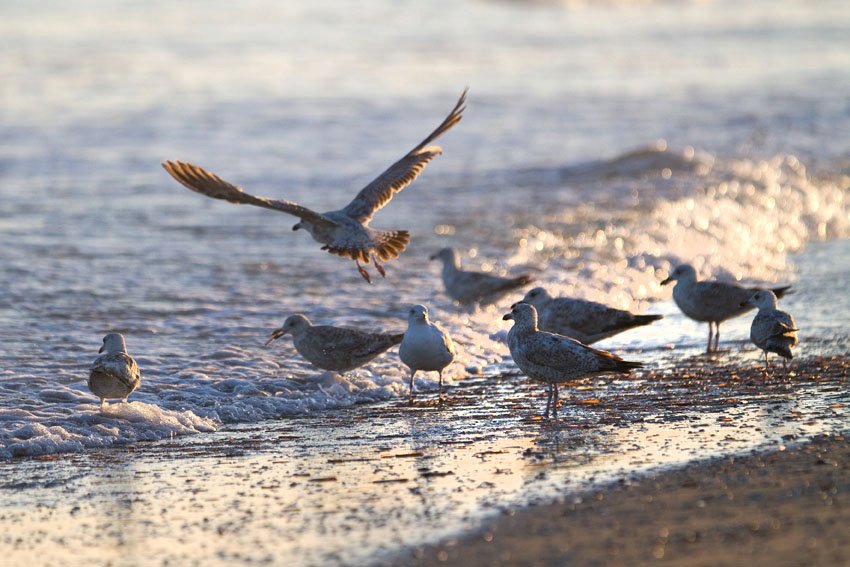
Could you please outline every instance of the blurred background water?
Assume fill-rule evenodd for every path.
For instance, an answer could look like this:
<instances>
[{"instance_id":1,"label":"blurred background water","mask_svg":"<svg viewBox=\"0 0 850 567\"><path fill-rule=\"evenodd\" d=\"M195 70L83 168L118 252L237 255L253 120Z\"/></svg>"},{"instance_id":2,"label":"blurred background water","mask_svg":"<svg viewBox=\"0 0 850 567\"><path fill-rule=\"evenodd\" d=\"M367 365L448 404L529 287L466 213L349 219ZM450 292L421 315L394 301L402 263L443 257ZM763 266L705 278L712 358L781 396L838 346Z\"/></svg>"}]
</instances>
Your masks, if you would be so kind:
<instances>
[{"instance_id":1,"label":"blurred background water","mask_svg":"<svg viewBox=\"0 0 850 567\"><path fill-rule=\"evenodd\" d=\"M443 245L457 246L470 266L499 273L530 271L551 291L667 315L663 322L600 344L652 362L656 351L675 343L696 353L705 342L705 329L682 318L658 283L678 261L693 262L703 276L760 281L816 282L783 304L798 317L805 339L840 337L830 348L846 349L847 285L847 241L819 248L825 273L800 273L800 256L814 240L842 240L850 236L850 9L844 1L573 2L340 2L280 3L252 0L244 2L4 2L0 7L0 411L0 456L48 453L214 429L220 423L248 422L404 396L404 369L393 353L341 379L324 375L298 358L288 340L263 349L268 333L293 312L304 312L316 322L402 330L407 305L424 302L455 337L462 352L449 374L460 380L469 368L498 373L508 349L498 341L503 308L518 298L475 313L459 310L445 297L429 255ZM467 84L471 91L464 121L439 141L446 152L374 218L374 227L410 229L413 242L400 259L387 264L388 278L366 286L351 263L326 254L285 215L206 199L181 188L158 165L164 158L193 161L259 195L295 200L321 211L338 208L438 124ZM84 381L106 331L122 331L144 374L141 388L113 419L101 418ZM737 348L746 344L748 319L725 325L723 337Z\"/></svg>"}]
</instances>

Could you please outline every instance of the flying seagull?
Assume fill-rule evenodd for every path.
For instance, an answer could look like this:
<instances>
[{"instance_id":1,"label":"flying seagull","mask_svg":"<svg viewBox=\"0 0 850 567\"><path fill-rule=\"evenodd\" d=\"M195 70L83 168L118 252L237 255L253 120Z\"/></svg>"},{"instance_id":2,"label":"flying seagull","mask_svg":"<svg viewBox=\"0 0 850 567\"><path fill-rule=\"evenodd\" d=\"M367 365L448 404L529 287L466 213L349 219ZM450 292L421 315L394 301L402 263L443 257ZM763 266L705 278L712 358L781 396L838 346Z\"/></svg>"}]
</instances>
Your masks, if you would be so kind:
<instances>
[{"instance_id":1,"label":"flying seagull","mask_svg":"<svg viewBox=\"0 0 850 567\"><path fill-rule=\"evenodd\" d=\"M688 317L694 320L709 323L709 334L707 352L717 351L719 340L719 326L721 322L741 315L752 309L752 305L745 303L751 296L762 288L747 288L734 283L714 281L698 281L695 269L686 263L676 267L669 277L661 282L662 287L676 280L673 292L673 299L682 312ZM778 297L782 297L791 286L790 285L770 289ZM712 349L712 335L714 340Z\"/></svg>"},{"instance_id":2,"label":"flying seagull","mask_svg":"<svg viewBox=\"0 0 850 567\"><path fill-rule=\"evenodd\" d=\"M409 233L405 230L377 230L368 226L375 213L389 202L395 194L413 182L431 160L442 153L441 147L428 145L455 125L462 119L467 91L464 90L455 106L442 123L420 143L361 190L347 206L339 210L319 213L293 202L256 196L244 192L241 187L232 184L196 165L179 161L166 161L161 164L171 176L189 189L207 196L237 204L248 204L275 210L298 217L300 221L293 226L293 230L304 229L330 253L354 260L362 277L371 284L371 278L360 262L367 265L371 261L381 276L386 276L381 262L396 258L409 244Z\"/></svg>"}]
</instances>

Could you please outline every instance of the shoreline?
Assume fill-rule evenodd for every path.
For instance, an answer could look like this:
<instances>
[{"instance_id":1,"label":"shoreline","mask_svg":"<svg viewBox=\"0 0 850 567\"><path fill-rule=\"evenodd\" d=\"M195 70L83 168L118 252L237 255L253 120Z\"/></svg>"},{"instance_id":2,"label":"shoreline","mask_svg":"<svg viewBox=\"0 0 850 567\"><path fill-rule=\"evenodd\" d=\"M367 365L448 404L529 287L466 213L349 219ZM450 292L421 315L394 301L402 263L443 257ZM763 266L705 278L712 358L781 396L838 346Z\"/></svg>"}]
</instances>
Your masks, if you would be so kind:
<instances>
[{"instance_id":1,"label":"shoreline","mask_svg":"<svg viewBox=\"0 0 850 567\"><path fill-rule=\"evenodd\" d=\"M643 565L661 562L673 565L833 565L850 564L850 537L846 536L850 518L850 429L815 436L791 447L757 448L743 454L714 457L607 483L554 502L507 511L490 518L471 531L433 545L417 546L383 565L461 565L465 567L499 565Z\"/></svg>"},{"instance_id":2,"label":"shoreline","mask_svg":"<svg viewBox=\"0 0 850 567\"><path fill-rule=\"evenodd\" d=\"M0 464L0 525L10 564L26 564L28 557L41 556L46 564L60 564L68 556L119 563L130 556L142 564L201 562L323 564L429 564L475 546L488 530L498 546L506 529L489 526L519 518L530 526L547 511L561 518L564 504L550 504L559 494L582 495L583 502L569 500L574 518L589 506L604 507L597 521L611 520L604 510L620 494L681 469L683 463L702 458L702 467L774 446L830 437L850 424L847 354L795 360L792 374L764 376L758 363L731 361L729 353L681 358L678 367L646 372L631 381L595 381L574 386L555 420L541 420L543 393L540 385L515 376L463 380L447 391L448 402L437 406L434 391L423 392L413 406L401 401L354 407L344 411L223 428L216 432L85 452L27 458ZM529 565L548 562L531 555L559 542L556 529L549 525L519 542ZM618 559L598 546L618 541L590 536L592 558ZM684 537L672 523L654 529L667 528L669 545ZM522 559L505 560L474 551L482 562L523 563Z\"/></svg>"}]
</instances>

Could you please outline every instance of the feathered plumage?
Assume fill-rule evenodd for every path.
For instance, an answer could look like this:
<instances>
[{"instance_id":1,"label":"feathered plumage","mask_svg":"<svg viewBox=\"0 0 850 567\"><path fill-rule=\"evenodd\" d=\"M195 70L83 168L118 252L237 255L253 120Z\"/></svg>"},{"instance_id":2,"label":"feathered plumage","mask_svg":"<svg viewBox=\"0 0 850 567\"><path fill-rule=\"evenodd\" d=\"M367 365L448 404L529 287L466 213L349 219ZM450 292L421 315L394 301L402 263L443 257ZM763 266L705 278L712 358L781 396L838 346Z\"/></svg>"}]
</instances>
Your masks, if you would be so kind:
<instances>
[{"instance_id":1,"label":"feathered plumage","mask_svg":"<svg viewBox=\"0 0 850 567\"><path fill-rule=\"evenodd\" d=\"M550 406L554 400L554 412L557 417L558 384L594 375L609 373L627 374L633 369L643 367L642 363L627 361L607 351L595 349L571 338L538 330L536 310L533 305L521 302L513 305L511 312L502 318L506 320L514 320L514 325L508 333L508 343L512 358L519 368L531 379L548 383L547 405L545 415L549 416Z\"/></svg>"},{"instance_id":2,"label":"feathered plumage","mask_svg":"<svg viewBox=\"0 0 850 567\"><path fill-rule=\"evenodd\" d=\"M673 291L673 298L679 308L686 316L697 321L709 323L708 353L718 349L720 323L728 319L742 315L754 307L746 303L749 298L762 288L747 288L734 283L713 281L698 281L695 268L684 263L676 268L668 278L661 282L661 286L677 281ZM782 297L791 286L782 286L770 289L777 297ZM714 336L714 343L712 349L712 336Z\"/></svg>"},{"instance_id":3,"label":"feathered plumage","mask_svg":"<svg viewBox=\"0 0 850 567\"><path fill-rule=\"evenodd\" d=\"M553 297L543 288L538 287L527 292L521 302L532 304L536 308L539 319L538 323L541 330L573 338L585 344L591 344L632 328L649 324L664 317L660 315L636 315L624 310L613 308L597 302L573 298Z\"/></svg>"},{"instance_id":4,"label":"feathered plumage","mask_svg":"<svg viewBox=\"0 0 850 567\"><path fill-rule=\"evenodd\" d=\"M320 369L343 373L362 366L402 341L403 333L373 333L345 327L325 326L313 326L309 319L300 313L288 317L281 328L274 330L266 343L267 344L287 334L291 334L296 351L312 364Z\"/></svg>"},{"instance_id":5,"label":"feathered plumage","mask_svg":"<svg viewBox=\"0 0 850 567\"><path fill-rule=\"evenodd\" d=\"M413 182L431 160L442 153L441 147L428 145L461 121L467 91L464 90L454 108L439 126L420 143L361 190L347 206L339 210L320 213L293 202L256 196L247 193L241 188L198 166L180 161L166 161L161 164L173 178L192 191L214 198L238 204L247 204L278 211L299 217L300 222L293 226L293 230L306 229L317 242L323 244L322 249L334 254L354 260L362 277L370 282L370 274L359 264L372 262L383 277L385 272L381 262L396 258L409 244L409 233L404 230L375 230L368 226L374 214L389 202L394 195Z\"/></svg>"}]
</instances>

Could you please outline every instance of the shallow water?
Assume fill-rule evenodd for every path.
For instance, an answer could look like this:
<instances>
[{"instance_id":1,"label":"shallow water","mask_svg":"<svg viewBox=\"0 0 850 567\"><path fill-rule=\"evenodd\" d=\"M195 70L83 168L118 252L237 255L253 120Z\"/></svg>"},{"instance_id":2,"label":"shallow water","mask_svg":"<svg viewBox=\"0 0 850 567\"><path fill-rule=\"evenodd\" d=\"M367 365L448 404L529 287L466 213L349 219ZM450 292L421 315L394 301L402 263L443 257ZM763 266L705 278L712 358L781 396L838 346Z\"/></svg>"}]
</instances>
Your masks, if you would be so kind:
<instances>
[{"instance_id":1,"label":"shallow water","mask_svg":"<svg viewBox=\"0 0 850 567\"><path fill-rule=\"evenodd\" d=\"M850 237L848 186L850 43L845 32L850 16L844 3L616 2L601 6L440 1L425 7L376 2L355 12L333 0L293 7L253 0L233 9L228 3L133 5L6 2L0 10L0 69L3 102L0 115L0 295L0 456L48 454L212 430L222 424L246 423L404 397L405 371L392 353L339 381L317 372L295 355L288 340L263 349L264 338L291 312L304 311L316 322L402 330L408 304L425 303L454 336L461 355L448 374L462 380L471 369L491 375L504 369L501 313L516 297L476 314L458 310L443 294L428 255L443 245L457 246L469 265L498 272L530 271L551 290L669 316L664 322L602 342L603 348L644 350L650 362L669 344L702 345L704 330L678 316L658 284L673 262L693 261L703 275L762 281L798 281L798 262L790 257L813 241ZM375 218L374 226L410 228L414 241L384 279L365 286L350 263L324 253L305 234L291 232L292 217L210 200L182 189L157 166L163 158L193 160L260 194L294 199L324 210L335 208L439 123L465 84L471 87L466 119L440 141L446 152ZM106 331L122 331L144 374L141 388L130 398L140 406L124 419L102 420L83 380ZM799 296L812 316L794 312L814 337L829 338L847 315L846 280L827 279L834 293ZM743 340L747 323L742 319L723 327L724 339ZM839 248L838 261L847 266L847 249Z\"/></svg>"},{"instance_id":2,"label":"shallow water","mask_svg":"<svg viewBox=\"0 0 850 567\"><path fill-rule=\"evenodd\" d=\"M747 370L736 367L736 352L710 357L674 352L680 369L635 380L598 381L569 389L559 420L541 420L537 415L544 389L516 376L468 379L450 392L446 406L436 407L433 394L422 395L413 407L400 400L303 417L228 426L215 433L77 454L38 457L0 465L3 533L0 538L13 565L36 555L46 564L58 564L72 557L80 564L93 560L115 564L293 563L316 565L391 563L402 548L435 541L478 526L484 518L538 502L578 498L580 492L615 481L628 482L646 471L679 463L798 442L823 433L845 430L848 420L847 360L817 360L803 371L800 363L788 378L763 376L756 360Z\"/></svg>"}]
</instances>

